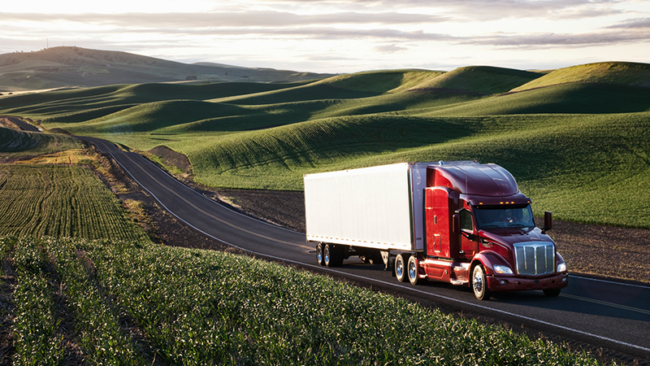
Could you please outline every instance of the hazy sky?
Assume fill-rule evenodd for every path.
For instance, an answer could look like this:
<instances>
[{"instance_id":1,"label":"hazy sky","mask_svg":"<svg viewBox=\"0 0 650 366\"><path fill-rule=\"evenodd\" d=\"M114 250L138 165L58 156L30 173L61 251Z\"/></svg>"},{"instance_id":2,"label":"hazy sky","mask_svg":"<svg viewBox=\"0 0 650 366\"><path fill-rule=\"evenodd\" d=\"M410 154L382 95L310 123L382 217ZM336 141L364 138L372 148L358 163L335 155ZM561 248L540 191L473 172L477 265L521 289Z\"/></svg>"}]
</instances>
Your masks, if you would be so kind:
<instances>
[{"instance_id":1,"label":"hazy sky","mask_svg":"<svg viewBox=\"0 0 650 366\"><path fill-rule=\"evenodd\" d=\"M526 69L556 68L592 62L615 60L650 63L650 1L620 0L378 0L260 0L238 1L176 0L44 1L3 1L0 10L0 53L45 49L48 38L50 47L63 45L108 50L119 50L184 62L206 61L253 67L265 67L322 72L349 72L378 69L415 68L446 70L469 65L488 65Z\"/></svg>"}]
</instances>

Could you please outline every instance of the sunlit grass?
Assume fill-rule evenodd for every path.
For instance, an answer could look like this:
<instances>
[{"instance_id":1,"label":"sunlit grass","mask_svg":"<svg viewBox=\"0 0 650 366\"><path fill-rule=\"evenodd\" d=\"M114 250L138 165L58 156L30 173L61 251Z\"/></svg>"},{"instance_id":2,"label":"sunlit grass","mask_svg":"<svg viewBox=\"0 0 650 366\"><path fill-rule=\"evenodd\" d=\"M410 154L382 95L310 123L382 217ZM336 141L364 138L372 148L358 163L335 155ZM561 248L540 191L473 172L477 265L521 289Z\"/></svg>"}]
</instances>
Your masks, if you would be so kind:
<instances>
[{"instance_id":1,"label":"sunlit grass","mask_svg":"<svg viewBox=\"0 0 650 366\"><path fill-rule=\"evenodd\" d=\"M320 365L431 364L531 365L546 364L569 365L599 365L590 355L570 352L565 346L542 340L534 340L502 327L483 325L473 320L456 317L385 294L349 285L330 278L251 258L219 252L159 246L148 243L49 239L35 240L26 238L14 243L20 279L40 275L43 257L47 255L56 262L55 272L66 285L62 292L70 309L75 315L75 335L88 361L111 360L110 364L143 364L142 359L158 359L170 364L271 365L299 364ZM146 354L118 322L119 313L129 314L156 355ZM29 338L34 348L55 354L60 341L55 330L46 327L46 337ZM22 317L25 329L42 324L57 325L57 318ZM35 298L16 298L18 308L36 312ZM31 293L43 299L51 295L51 289L45 283L42 288ZM44 359L40 356L30 357L21 349L19 358L35 364ZM50 309L52 304L44 300L43 309Z\"/></svg>"}]
</instances>

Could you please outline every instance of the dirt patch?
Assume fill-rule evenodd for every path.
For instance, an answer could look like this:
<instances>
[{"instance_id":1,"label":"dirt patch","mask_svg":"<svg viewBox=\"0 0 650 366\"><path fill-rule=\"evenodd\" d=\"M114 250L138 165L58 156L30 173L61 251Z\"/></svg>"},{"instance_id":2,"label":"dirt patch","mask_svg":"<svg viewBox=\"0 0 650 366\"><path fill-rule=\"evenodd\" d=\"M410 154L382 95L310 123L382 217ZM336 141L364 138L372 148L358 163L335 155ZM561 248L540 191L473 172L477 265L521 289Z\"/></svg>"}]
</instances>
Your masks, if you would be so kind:
<instances>
[{"instance_id":1,"label":"dirt patch","mask_svg":"<svg viewBox=\"0 0 650 366\"><path fill-rule=\"evenodd\" d=\"M556 220L553 223L554 227L548 233L556 242L558 250L567 262L570 272L631 280L650 283L650 230L612 227L596 225L588 225Z\"/></svg>"},{"instance_id":2,"label":"dirt patch","mask_svg":"<svg viewBox=\"0 0 650 366\"><path fill-rule=\"evenodd\" d=\"M159 157L164 165L173 166L182 171L187 172L191 170L191 165L189 159L183 154L175 151L163 145L160 145L148 150L148 152Z\"/></svg>"}]
</instances>

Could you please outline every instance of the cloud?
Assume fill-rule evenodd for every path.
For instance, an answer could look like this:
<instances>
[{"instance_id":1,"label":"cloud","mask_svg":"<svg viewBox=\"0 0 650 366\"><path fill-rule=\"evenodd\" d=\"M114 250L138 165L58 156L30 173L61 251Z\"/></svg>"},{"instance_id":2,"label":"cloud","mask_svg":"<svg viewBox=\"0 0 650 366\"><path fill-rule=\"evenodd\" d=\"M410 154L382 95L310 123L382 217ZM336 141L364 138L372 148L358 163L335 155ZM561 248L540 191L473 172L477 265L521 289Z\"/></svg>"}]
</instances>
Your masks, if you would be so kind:
<instances>
[{"instance_id":1,"label":"cloud","mask_svg":"<svg viewBox=\"0 0 650 366\"><path fill-rule=\"evenodd\" d=\"M19 21L48 22L68 22L126 27L152 28L161 27L194 28L219 27L282 27L336 24L416 24L440 22L448 21L448 17L419 14L410 14L390 12L373 13L343 12L309 15L304 15L287 12L271 11L244 11L240 12L186 13L149 13L89 14L48 14L26 13L0 13L0 18L4 22Z\"/></svg>"},{"instance_id":2,"label":"cloud","mask_svg":"<svg viewBox=\"0 0 650 366\"><path fill-rule=\"evenodd\" d=\"M629 43L643 41L641 42L650 41L650 33L644 32L598 32L579 34L556 34L552 33L544 34L516 35L512 36L500 35L477 37L460 41L461 44L498 46L515 48L518 47L532 47L579 46L584 47L588 46Z\"/></svg>"},{"instance_id":3,"label":"cloud","mask_svg":"<svg viewBox=\"0 0 650 366\"><path fill-rule=\"evenodd\" d=\"M398 46L394 44L388 44L390 45L385 45L374 47L373 50L374 51L381 53L389 54L401 51L409 50L407 48Z\"/></svg>"},{"instance_id":4,"label":"cloud","mask_svg":"<svg viewBox=\"0 0 650 366\"><path fill-rule=\"evenodd\" d=\"M606 27L606 28L617 29L635 29L650 28L650 18L638 18L634 19L631 19L621 23L614 25Z\"/></svg>"},{"instance_id":5,"label":"cloud","mask_svg":"<svg viewBox=\"0 0 650 366\"><path fill-rule=\"evenodd\" d=\"M268 4L289 3L299 7L307 4L323 6L325 4L335 7L361 9L429 9L438 13L453 14L454 18L464 18L468 20L494 20L510 18L574 18L597 17L621 13L621 11L612 7L624 1L620 0L510 0L432 0L428 1L418 0L351 0L347 1L327 0L261 0L260 3Z\"/></svg>"}]
</instances>

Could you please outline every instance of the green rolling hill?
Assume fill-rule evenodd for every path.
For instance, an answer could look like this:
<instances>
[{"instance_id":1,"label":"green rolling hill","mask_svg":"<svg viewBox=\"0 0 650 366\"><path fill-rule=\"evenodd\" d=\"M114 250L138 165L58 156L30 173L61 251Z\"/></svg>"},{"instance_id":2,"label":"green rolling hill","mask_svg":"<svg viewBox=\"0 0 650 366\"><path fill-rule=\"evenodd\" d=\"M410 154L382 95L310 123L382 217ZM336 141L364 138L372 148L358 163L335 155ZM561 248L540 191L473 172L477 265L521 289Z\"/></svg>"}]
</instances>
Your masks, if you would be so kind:
<instances>
[{"instance_id":1,"label":"green rolling hill","mask_svg":"<svg viewBox=\"0 0 650 366\"><path fill-rule=\"evenodd\" d=\"M422 70L389 70L340 75L312 82L273 84L256 83L156 84L119 85L0 98L0 113L19 115L41 121L46 128L61 128L72 133L102 137L142 151L163 145L186 155L191 162L195 180L209 186L255 189L302 190L302 174L407 161L471 159L500 164L515 175L522 190L533 198L537 215L550 209L557 218L582 222L650 228L650 190L644 188L650 178L650 89L644 86L648 64L605 63L584 65L542 73L482 66L463 67L448 73Z\"/></svg>"},{"instance_id":2,"label":"green rolling hill","mask_svg":"<svg viewBox=\"0 0 650 366\"><path fill-rule=\"evenodd\" d=\"M70 149L79 148L83 146L79 140L72 137L59 134L48 134L32 132L20 131L0 126L0 159L4 153L12 153L12 156L29 155L34 155L59 151Z\"/></svg>"},{"instance_id":3,"label":"green rolling hill","mask_svg":"<svg viewBox=\"0 0 650 366\"><path fill-rule=\"evenodd\" d=\"M592 83L615 84L650 88L650 65L648 64L625 62L602 62L596 63L581 65L555 70L541 77L523 85L514 88L513 91L520 91L560 84L569 83Z\"/></svg>"},{"instance_id":4,"label":"green rolling hill","mask_svg":"<svg viewBox=\"0 0 650 366\"><path fill-rule=\"evenodd\" d=\"M538 73L512 69L484 66L470 66L458 68L452 71L427 80L411 87L413 89L448 89L483 95L489 95L508 92L512 89L532 81L542 76L542 74Z\"/></svg>"}]
</instances>

